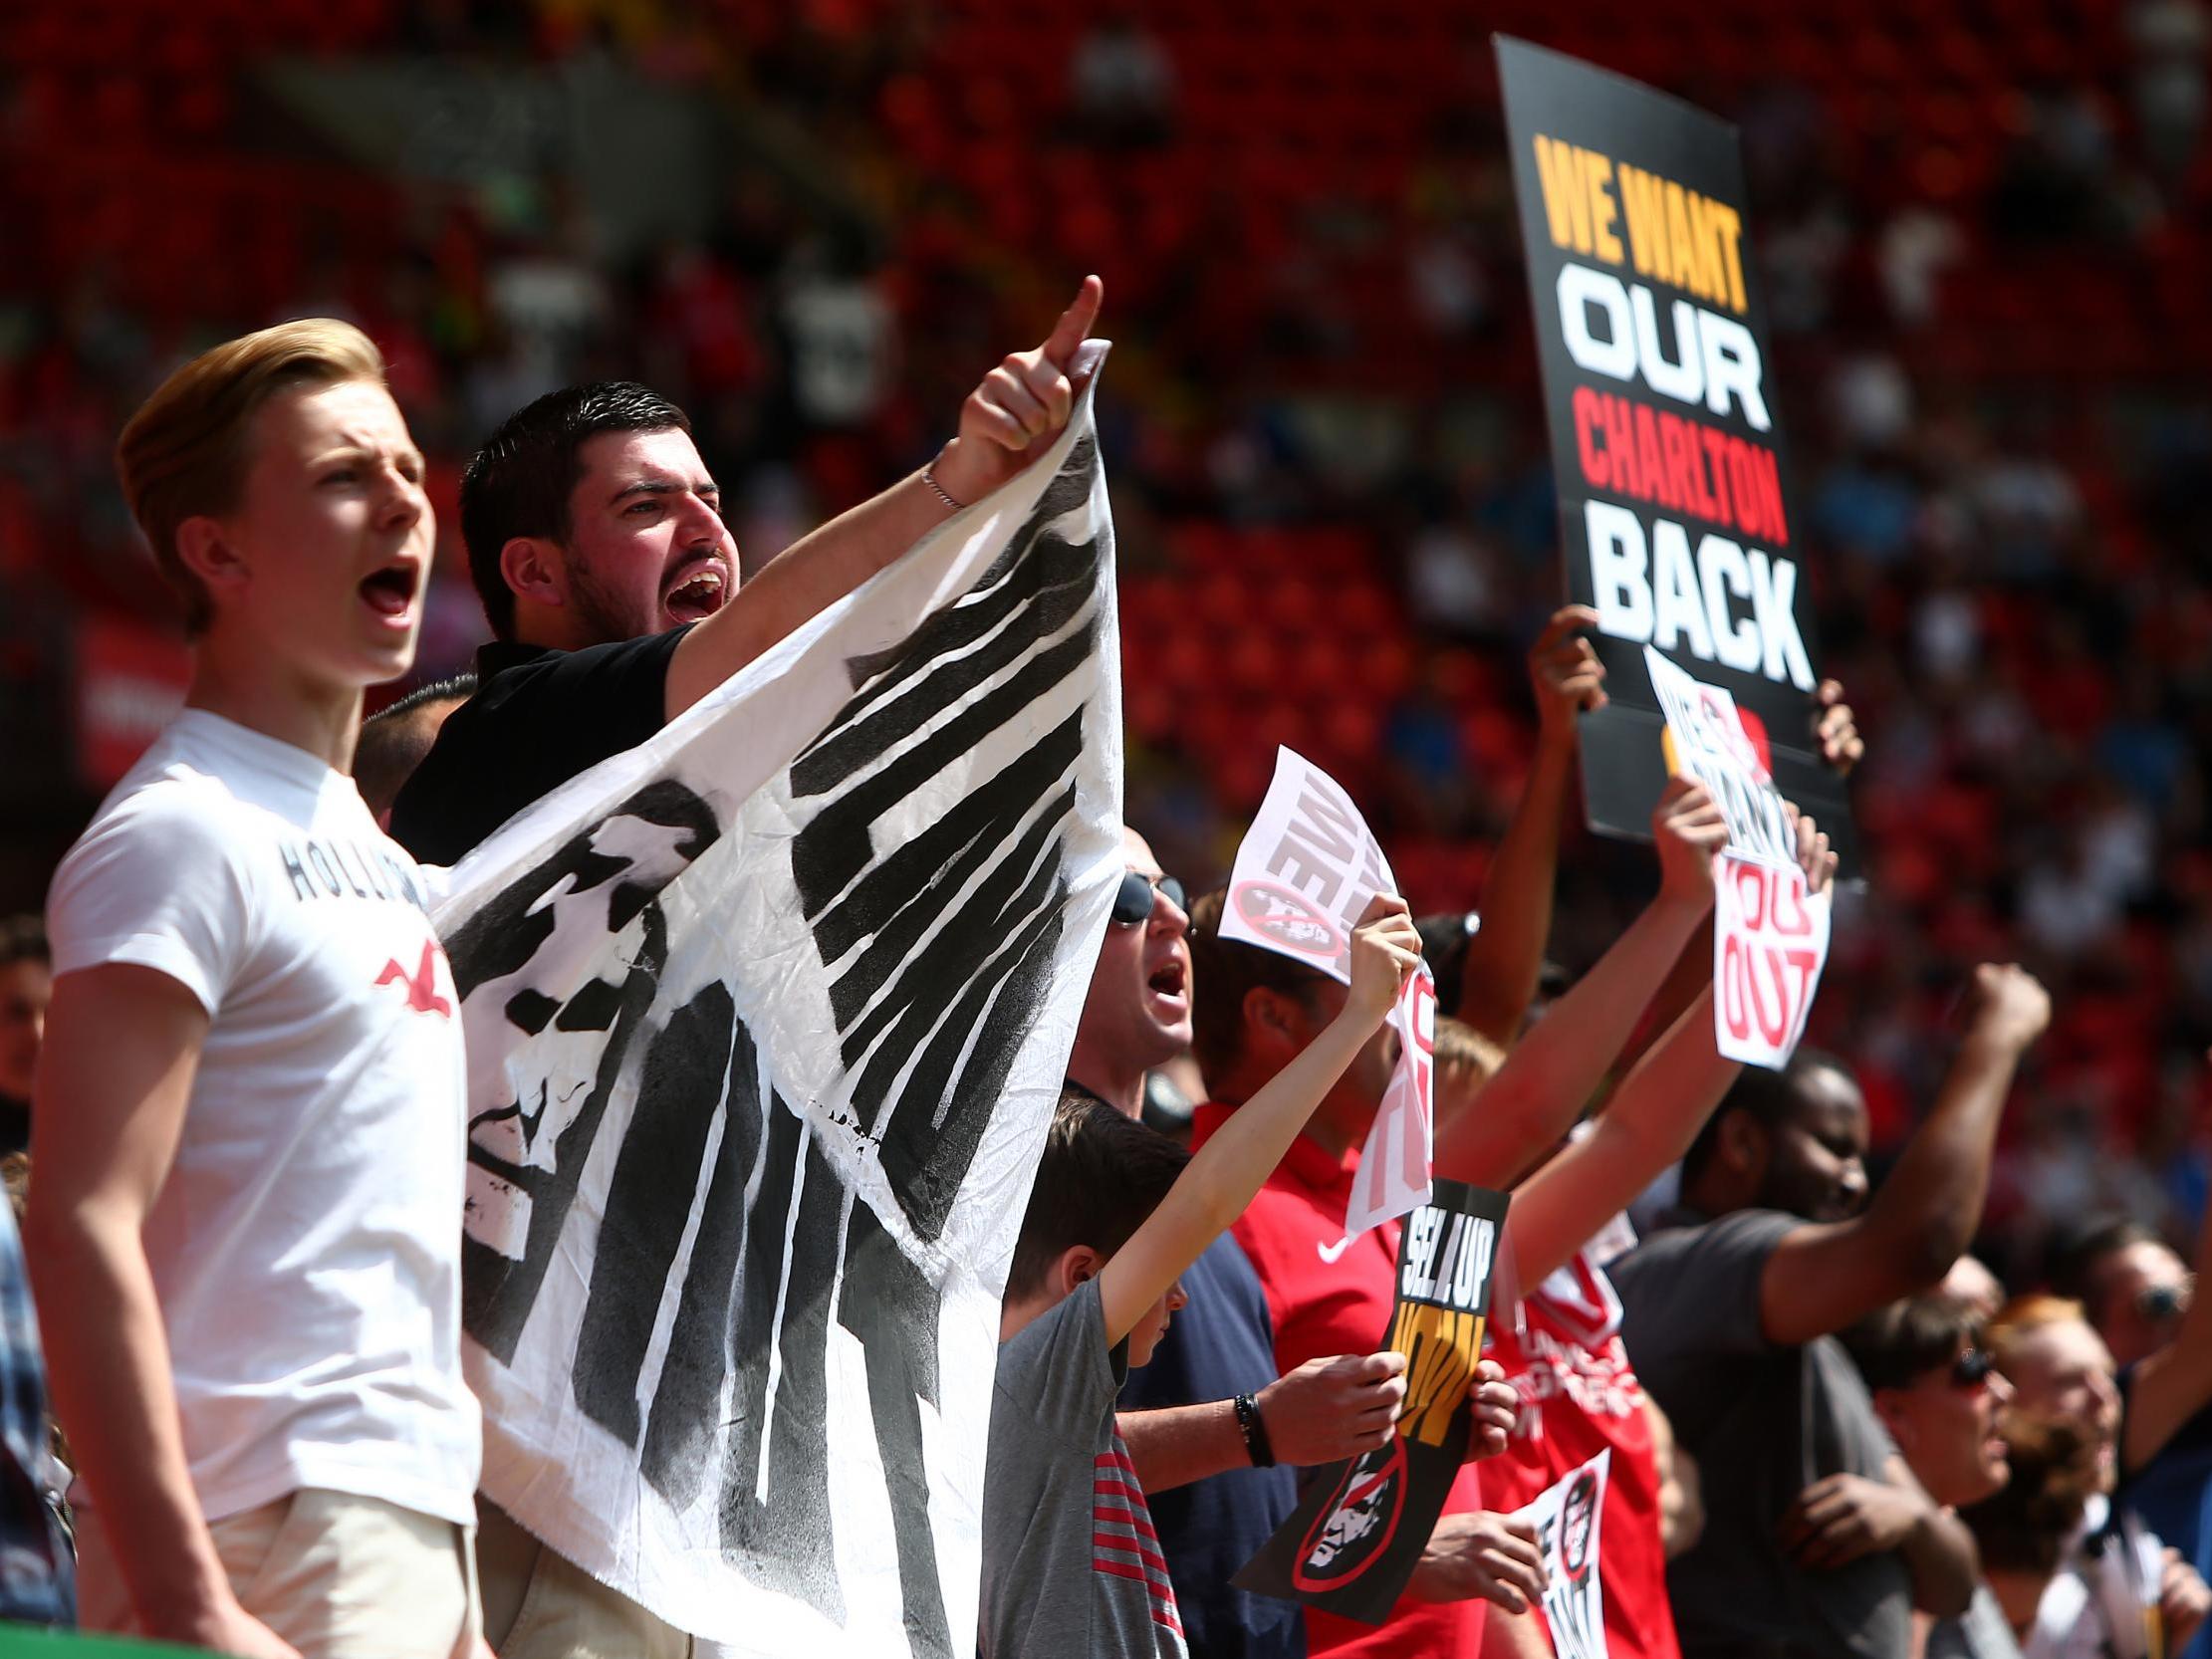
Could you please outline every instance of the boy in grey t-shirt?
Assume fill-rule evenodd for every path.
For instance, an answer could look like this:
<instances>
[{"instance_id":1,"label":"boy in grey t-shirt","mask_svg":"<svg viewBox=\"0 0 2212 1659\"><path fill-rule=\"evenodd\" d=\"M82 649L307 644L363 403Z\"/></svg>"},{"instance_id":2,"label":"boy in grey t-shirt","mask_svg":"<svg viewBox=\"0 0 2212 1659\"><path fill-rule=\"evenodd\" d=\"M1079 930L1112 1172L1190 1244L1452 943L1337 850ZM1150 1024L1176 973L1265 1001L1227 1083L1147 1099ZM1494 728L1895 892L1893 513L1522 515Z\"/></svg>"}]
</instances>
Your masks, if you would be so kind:
<instances>
[{"instance_id":1,"label":"boy in grey t-shirt","mask_svg":"<svg viewBox=\"0 0 2212 1659\"><path fill-rule=\"evenodd\" d=\"M1352 982L1342 1011L1300 1056L1239 1109L1195 1157L1096 1099L1071 1091L1057 1110L1036 1177L1005 1294L983 1508L982 1659L1178 1659L1188 1651L1140 1484L1114 1424L1115 1393L1128 1365L1144 1363L1183 1299L1178 1276L1235 1220L1282 1158L1323 1096L1378 1029L1419 958L1419 939L1400 900L1376 898L1353 936Z\"/></svg>"}]
</instances>

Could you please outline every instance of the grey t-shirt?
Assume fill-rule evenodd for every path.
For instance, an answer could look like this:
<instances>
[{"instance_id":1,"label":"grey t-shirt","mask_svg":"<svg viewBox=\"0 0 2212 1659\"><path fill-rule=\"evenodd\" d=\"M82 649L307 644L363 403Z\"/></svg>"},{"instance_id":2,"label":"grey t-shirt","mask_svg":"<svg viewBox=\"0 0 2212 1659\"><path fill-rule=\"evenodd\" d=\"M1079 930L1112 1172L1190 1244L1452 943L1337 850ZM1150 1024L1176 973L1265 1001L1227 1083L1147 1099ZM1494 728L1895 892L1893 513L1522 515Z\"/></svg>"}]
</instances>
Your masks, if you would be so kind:
<instances>
[{"instance_id":1,"label":"grey t-shirt","mask_svg":"<svg viewBox=\"0 0 2212 1659\"><path fill-rule=\"evenodd\" d=\"M983 1507L982 1659L1185 1659L1187 1651L1168 1573L1136 1474L1115 1424L1115 1399L1126 1370L1126 1343L1108 1349L1098 1283L1093 1279L1000 1345L997 1364Z\"/></svg>"},{"instance_id":2,"label":"grey t-shirt","mask_svg":"<svg viewBox=\"0 0 2212 1659\"><path fill-rule=\"evenodd\" d=\"M1668 1565L1668 1584L1685 1659L1891 1659L1910 1650L1911 1594L1908 1566L1895 1551L1864 1557L1842 1568L1812 1572L1798 1568L1780 1542L1778 1527L1794 1500L1815 1481L1842 1472L1881 1480L1893 1449L1854 1366L1835 1337L1786 1348L1765 1339L1761 1314L1761 1278L1781 1238L1805 1223L1792 1215L1755 1209L1710 1221L1682 1211L1607 1269L1623 1304L1622 1338L1641 1382L1668 1415L1680 1442L1698 1463L1707 1517L1698 1544Z\"/></svg>"},{"instance_id":3,"label":"grey t-shirt","mask_svg":"<svg viewBox=\"0 0 2212 1659\"><path fill-rule=\"evenodd\" d=\"M1978 1586L1968 1610L1960 1618L1937 1620L1929 1631L1923 1659L2021 1659L2021 1649L1993 1592L1986 1583Z\"/></svg>"}]
</instances>

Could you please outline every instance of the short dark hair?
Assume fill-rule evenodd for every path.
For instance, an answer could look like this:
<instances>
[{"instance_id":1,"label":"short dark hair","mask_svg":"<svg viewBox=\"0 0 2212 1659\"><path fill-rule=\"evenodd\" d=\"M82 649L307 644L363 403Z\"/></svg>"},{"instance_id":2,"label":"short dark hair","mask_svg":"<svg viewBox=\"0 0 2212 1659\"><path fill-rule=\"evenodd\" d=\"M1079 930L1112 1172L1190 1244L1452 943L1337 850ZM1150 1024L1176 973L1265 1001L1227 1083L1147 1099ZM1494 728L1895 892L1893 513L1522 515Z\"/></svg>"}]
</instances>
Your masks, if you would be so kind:
<instances>
[{"instance_id":1,"label":"short dark hair","mask_svg":"<svg viewBox=\"0 0 2212 1659\"><path fill-rule=\"evenodd\" d=\"M478 677L470 671L418 687L365 721L357 738L352 774L363 799L374 813L388 809L434 743L434 735L425 731L423 722L410 718L421 709L442 701L465 701L475 693Z\"/></svg>"},{"instance_id":2,"label":"short dark hair","mask_svg":"<svg viewBox=\"0 0 2212 1659\"><path fill-rule=\"evenodd\" d=\"M1326 980L1319 970L1277 952L1219 936L1226 889L1217 888L1196 898L1189 907L1188 946L1192 957L1193 1053L1209 1084L1232 1069L1242 1055L1245 998L1252 989L1269 989L1303 999Z\"/></svg>"},{"instance_id":3,"label":"short dark hair","mask_svg":"<svg viewBox=\"0 0 2212 1659\"><path fill-rule=\"evenodd\" d=\"M2163 1242L2157 1230L2125 1217L2108 1215L2094 1218L2077 1229L2064 1231L2052 1242L2049 1267L2050 1289L2057 1295L2083 1303L2091 1324L2101 1319L2103 1294L2100 1269L2113 1255L2134 1245Z\"/></svg>"},{"instance_id":4,"label":"short dark hair","mask_svg":"<svg viewBox=\"0 0 2212 1659\"><path fill-rule=\"evenodd\" d=\"M51 965L51 948L42 917L29 913L0 918L0 967L20 961L31 960Z\"/></svg>"},{"instance_id":5,"label":"short dark hair","mask_svg":"<svg viewBox=\"0 0 2212 1659\"><path fill-rule=\"evenodd\" d=\"M1979 1343L1983 1324L1975 1310L1936 1291L1894 1302L1874 1311L1842 1333L1842 1339L1870 1390L1907 1387L1930 1371L1950 1364L1963 1346L1971 1347Z\"/></svg>"},{"instance_id":6,"label":"short dark hair","mask_svg":"<svg viewBox=\"0 0 2212 1659\"><path fill-rule=\"evenodd\" d=\"M1798 1111L1802 1098L1800 1083L1813 1070L1828 1069L1849 1076L1849 1068L1837 1056L1809 1047L1800 1047L1781 1070L1747 1066L1703 1125L1682 1159L1681 1176L1685 1187L1699 1177L1717 1149L1722 1123L1734 1111L1746 1111L1770 1131L1787 1122Z\"/></svg>"},{"instance_id":7,"label":"short dark hair","mask_svg":"<svg viewBox=\"0 0 2212 1659\"><path fill-rule=\"evenodd\" d=\"M501 549L516 537L535 537L565 544L572 533L571 496L582 475L578 452L587 441L606 432L692 430L684 411L639 383L627 381L599 381L546 393L504 421L474 454L463 473L459 495L461 530L473 582L495 637L512 638L516 602L500 569Z\"/></svg>"},{"instance_id":8,"label":"short dark hair","mask_svg":"<svg viewBox=\"0 0 2212 1659\"><path fill-rule=\"evenodd\" d=\"M1108 1258L1124 1246L1167 1194L1190 1157L1175 1141L1086 1092L1071 1088L1062 1095L1049 1130L1009 1272L1008 1295L1017 1300L1033 1296L1046 1285L1053 1265L1072 1247L1086 1246Z\"/></svg>"},{"instance_id":9,"label":"short dark hair","mask_svg":"<svg viewBox=\"0 0 2212 1659\"><path fill-rule=\"evenodd\" d=\"M426 684L406 693L372 715L364 725L395 719L430 703L449 700L465 700L474 695L479 683L475 671L464 671Z\"/></svg>"}]
</instances>

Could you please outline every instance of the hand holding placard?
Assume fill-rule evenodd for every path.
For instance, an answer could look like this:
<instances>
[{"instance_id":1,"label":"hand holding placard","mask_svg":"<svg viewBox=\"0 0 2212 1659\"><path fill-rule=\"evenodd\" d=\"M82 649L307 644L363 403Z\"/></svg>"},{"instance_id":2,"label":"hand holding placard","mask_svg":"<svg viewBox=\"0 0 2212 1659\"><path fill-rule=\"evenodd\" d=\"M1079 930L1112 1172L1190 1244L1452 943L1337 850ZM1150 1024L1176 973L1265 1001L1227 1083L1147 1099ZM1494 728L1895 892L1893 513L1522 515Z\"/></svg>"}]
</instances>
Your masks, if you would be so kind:
<instances>
[{"instance_id":1,"label":"hand holding placard","mask_svg":"<svg viewBox=\"0 0 2212 1659\"><path fill-rule=\"evenodd\" d=\"M1405 1357L1403 1404L1384 1443L1318 1474L1303 1487L1298 1508L1232 1580L1242 1589L1298 1599L1370 1624L1382 1622L1424 1557L1442 1507L1469 1449L1478 1407L1482 1334L1491 1304L1508 1203L1504 1194L1441 1180L1432 1199L1406 1217L1396 1256L1396 1296L1385 1345Z\"/></svg>"},{"instance_id":2,"label":"hand holding placard","mask_svg":"<svg viewBox=\"0 0 2212 1659\"><path fill-rule=\"evenodd\" d=\"M1830 926L1829 880L1837 863L1826 835L1775 790L1768 767L1764 731L1755 719L1747 719L1726 691L1696 680L1647 646L1646 664L1666 721L1664 743L1670 772L1697 780L1711 796L1726 824L1726 846L1713 860L1715 895L1714 963L1716 1044L1726 1058L1774 1068L1785 1065L1801 1039L1828 950Z\"/></svg>"},{"instance_id":3,"label":"hand holding placard","mask_svg":"<svg viewBox=\"0 0 2212 1659\"><path fill-rule=\"evenodd\" d=\"M1325 773L1287 747L1281 747L1271 787L1237 853L1222 914L1220 935L1300 960L1359 991L1352 958L1354 929L1378 894L1393 892L1395 884L1382 850L1348 794ZM1434 982L1416 956L1415 966L1399 980L1389 1018L1401 1052L1362 1151L1360 1174L1345 1221L1348 1239L1427 1201L1433 1142Z\"/></svg>"}]
</instances>

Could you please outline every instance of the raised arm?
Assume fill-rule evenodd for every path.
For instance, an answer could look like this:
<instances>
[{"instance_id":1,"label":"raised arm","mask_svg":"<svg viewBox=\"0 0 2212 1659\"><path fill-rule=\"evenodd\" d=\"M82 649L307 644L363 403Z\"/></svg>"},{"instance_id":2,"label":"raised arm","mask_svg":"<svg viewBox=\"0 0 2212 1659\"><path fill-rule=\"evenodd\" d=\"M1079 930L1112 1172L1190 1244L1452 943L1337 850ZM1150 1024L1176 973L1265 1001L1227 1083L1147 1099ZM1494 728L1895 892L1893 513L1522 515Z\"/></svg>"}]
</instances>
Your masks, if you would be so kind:
<instances>
[{"instance_id":1,"label":"raised arm","mask_svg":"<svg viewBox=\"0 0 2212 1659\"><path fill-rule=\"evenodd\" d=\"M671 720L797 628L897 559L961 506L971 505L1019 473L1047 450L1069 420L1076 388L1070 374L1076 354L1101 311L1103 283L1091 275L1041 347L1005 357L962 404L957 434L930 465L809 534L773 559L713 615L694 626L673 651L666 678L666 715Z\"/></svg>"},{"instance_id":2,"label":"raised arm","mask_svg":"<svg viewBox=\"0 0 2212 1659\"><path fill-rule=\"evenodd\" d=\"M2208 1212L2197 1239L2194 1265L2197 1294L2193 1296L2171 1342L2137 1362L2131 1378L2121 1450L2122 1468L2131 1475L2148 1464L2179 1429L2212 1400L2212 1212Z\"/></svg>"},{"instance_id":3,"label":"raised arm","mask_svg":"<svg viewBox=\"0 0 2212 1659\"><path fill-rule=\"evenodd\" d=\"M1441 1127L1433 1166L1438 1175L1496 1188L1510 1184L1566 1132L1615 1060L1646 1003L1713 902L1711 856L1726 839L1726 825L1703 787L1672 780L1652 817L1661 869L1660 892L1584 978L1556 1003L1543 1021L1516 1045L1505 1064L1470 1104Z\"/></svg>"},{"instance_id":4,"label":"raised arm","mask_svg":"<svg viewBox=\"0 0 2212 1659\"><path fill-rule=\"evenodd\" d=\"M1661 1042L1641 1059L1586 1133L1514 1190L1508 1223L1518 1272L1532 1285L1569 1261L1598 1228L1636 1198L1660 1172L1685 1152L1701 1124L1740 1071L1740 1064L1722 1059L1714 1042L1712 991L1709 987L1676 1021Z\"/></svg>"},{"instance_id":5,"label":"raised arm","mask_svg":"<svg viewBox=\"0 0 2212 1659\"><path fill-rule=\"evenodd\" d=\"M1106 1263L1099 1276L1107 1344L1117 1343L1205 1248L1238 1218L1285 1155L1318 1104L1381 1023L1420 958L1420 940L1401 899L1378 895L1369 905L1353 937L1351 987L1343 1010L1299 1056L1237 1108L1191 1159L1165 1197L1132 1238Z\"/></svg>"},{"instance_id":6,"label":"raised arm","mask_svg":"<svg viewBox=\"0 0 2212 1659\"><path fill-rule=\"evenodd\" d=\"M1576 630L1596 626L1598 614L1589 606L1569 605L1556 612L1530 651L1529 666L1539 717L1538 743L1530 775L1486 873L1480 897L1481 928L1468 944L1458 1018L1501 1047L1512 1046L1535 993L1552 925L1559 845L1574 775L1578 713L1602 707L1607 700L1601 684L1605 671L1589 641Z\"/></svg>"},{"instance_id":7,"label":"raised arm","mask_svg":"<svg viewBox=\"0 0 2212 1659\"><path fill-rule=\"evenodd\" d=\"M195 997L178 981L147 967L112 963L63 975L55 987L41 1059L33 1123L34 1186L26 1232L57 1418L68 1433L145 1634L239 1656L299 1656L238 1606L200 1512L183 1449L164 1329L140 1231L174 1157L209 1018Z\"/></svg>"},{"instance_id":8,"label":"raised arm","mask_svg":"<svg viewBox=\"0 0 2212 1659\"><path fill-rule=\"evenodd\" d=\"M1519 1272L1532 1284L1568 1262L1598 1228L1628 1205L1661 1172L1684 1155L1703 1124L1741 1071L1741 1064L1721 1057L1716 1042L1707 949L1708 982L1701 994L1637 1063L1586 1136L1572 1144L1515 1190L1508 1222ZM1826 889L1838 860L1812 818L1796 819L1800 857L1815 893Z\"/></svg>"},{"instance_id":9,"label":"raised arm","mask_svg":"<svg viewBox=\"0 0 2212 1659\"><path fill-rule=\"evenodd\" d=\"M1996 1132L2021 1057L2049 1022L2050 1002L2041 985L2015 965L1977 967L1969 1002L1967 1031L1931 1111L1863 1213L1846 1222L1801 1226L1784 1237L1767 1262L1760 1287L1764 1335L1776 1345L1796 1345L1841 1329L1877 1307L1935 1285L1970 1243L1984 1209Z\"/></svg>"}]
</instances>

